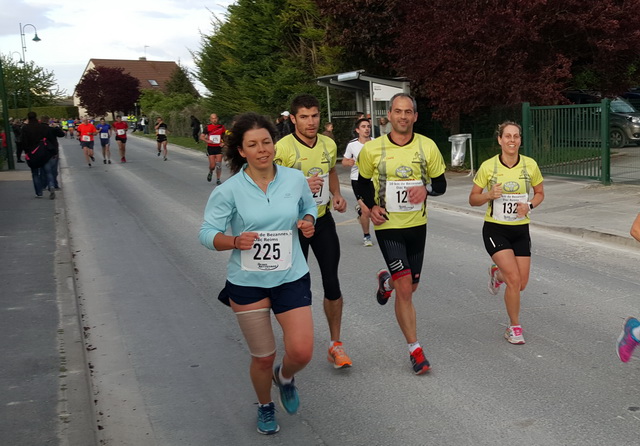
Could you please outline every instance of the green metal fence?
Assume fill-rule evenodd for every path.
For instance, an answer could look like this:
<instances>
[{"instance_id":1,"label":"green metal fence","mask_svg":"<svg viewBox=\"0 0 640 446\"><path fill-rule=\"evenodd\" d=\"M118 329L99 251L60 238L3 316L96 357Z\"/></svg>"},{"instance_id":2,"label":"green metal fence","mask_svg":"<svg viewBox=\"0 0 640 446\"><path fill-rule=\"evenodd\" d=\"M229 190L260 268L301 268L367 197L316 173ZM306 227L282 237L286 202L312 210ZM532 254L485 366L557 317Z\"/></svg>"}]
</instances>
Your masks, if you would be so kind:
<instances>
[{"instance_id":1,"label":"green metal fence","mask_svg":"<svg viewBox=\"0 0 640 446\"><path fill-rule=\"evenodd\" d=\"M610 99L604 99L600 104L548 106L531 106L525 102L522 107L524 154L535 159L544 174L581 178L596 179L607 185L611 183L609 136L609 115Z\"/></svg>"}]
</instances>

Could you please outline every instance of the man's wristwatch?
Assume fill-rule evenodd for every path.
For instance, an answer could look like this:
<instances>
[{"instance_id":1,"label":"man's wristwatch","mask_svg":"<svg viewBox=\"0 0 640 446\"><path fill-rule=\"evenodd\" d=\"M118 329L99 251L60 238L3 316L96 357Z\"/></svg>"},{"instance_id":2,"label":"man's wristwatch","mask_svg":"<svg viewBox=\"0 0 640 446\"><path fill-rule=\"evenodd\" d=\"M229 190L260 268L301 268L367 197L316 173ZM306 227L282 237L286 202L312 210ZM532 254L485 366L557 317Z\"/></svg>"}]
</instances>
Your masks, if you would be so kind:
<instances>
[{"instance_id":1,"label":"man's wristwatch","mask_svg":"<svg viewBox=\"0 0 640 446\"><path fill-rule=\"evenodd\" d=\"M533 204L531 203L533 202L527 202L527 203L529 207L529 211L532 211L534 208Z\"/></svg>"}]
</instances>

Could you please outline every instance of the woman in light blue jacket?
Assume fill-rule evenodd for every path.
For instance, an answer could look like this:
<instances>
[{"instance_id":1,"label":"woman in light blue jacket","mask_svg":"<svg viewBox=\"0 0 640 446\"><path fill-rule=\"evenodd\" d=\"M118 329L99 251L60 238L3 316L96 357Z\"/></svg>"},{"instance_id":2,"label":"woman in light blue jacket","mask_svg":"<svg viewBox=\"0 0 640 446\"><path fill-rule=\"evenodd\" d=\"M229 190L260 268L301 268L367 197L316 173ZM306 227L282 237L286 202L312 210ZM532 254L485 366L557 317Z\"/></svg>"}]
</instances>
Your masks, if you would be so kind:
<instances>
[{"instance_id":1,"label":"woman in light blue jacket","mask_svg":"<svg viewBox=\"0 0 640 446\"><path fill-rule=\"evenodd\" d=\"M271 434L279 431L270 389L272 379L279 390L279 401L288 414L297 413L299 401L293 375L303 369L311 359L313 348L313 328L309 271L299 243L299 236L309 237L313 235L317 209L306 179L300 171L273 164L276 129L268 118L254 113L246 113L237 118L228 141L226 159L234 176L214 189L207 203L199 238L201 243L208 248L217 251L232 250L227 269L227 282L218 299L230 305L236 315L252 357L250 368L251 379L258 398L258 433ZM282 363L274 367L276 347L271 321L271 310L282 328L284 339L285 351Z\"/></svg>"}]
</instances>

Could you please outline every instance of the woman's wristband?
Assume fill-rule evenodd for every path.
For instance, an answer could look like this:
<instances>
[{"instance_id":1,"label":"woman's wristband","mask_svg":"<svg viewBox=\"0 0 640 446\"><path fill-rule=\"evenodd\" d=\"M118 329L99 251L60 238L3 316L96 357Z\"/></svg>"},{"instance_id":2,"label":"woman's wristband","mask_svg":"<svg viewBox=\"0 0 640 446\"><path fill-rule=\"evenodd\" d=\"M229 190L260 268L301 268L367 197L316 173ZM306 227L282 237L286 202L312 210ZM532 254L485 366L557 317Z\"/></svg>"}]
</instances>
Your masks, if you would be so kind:
<instances>
[{"instance_id":1,"label":"woman's wristband","mask_svg":"<svg viewBox=\"0 0 640 446\"><path fill-rule=\"evenodd\" d=\"M233 240L233 249L238 249L236 243L236 239L237 241L238 236L235 236Z\"/></svg>"}]
</instances>

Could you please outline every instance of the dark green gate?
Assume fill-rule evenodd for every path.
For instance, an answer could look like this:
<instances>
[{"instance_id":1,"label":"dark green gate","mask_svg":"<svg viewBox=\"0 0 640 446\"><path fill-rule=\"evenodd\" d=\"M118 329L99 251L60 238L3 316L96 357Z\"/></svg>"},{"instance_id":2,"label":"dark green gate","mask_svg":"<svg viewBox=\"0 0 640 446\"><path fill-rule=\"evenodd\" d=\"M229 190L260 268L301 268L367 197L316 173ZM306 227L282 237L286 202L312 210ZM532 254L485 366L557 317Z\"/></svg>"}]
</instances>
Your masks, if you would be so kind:
<instances>
[{"instance_id":1,"label":"dark green gate","mask_svg":"<svg viewBox=\"0 0 640 446\"><path fill-rule=\"evenodd\" d=\"M609 108L610 100L606 99L598 104L548 106L531 106L525 102L522 109L524 154L535 159L544 174L581 178L596 179L607 185L611 183L609 137Z\"/></svg>"}]
</instances>

